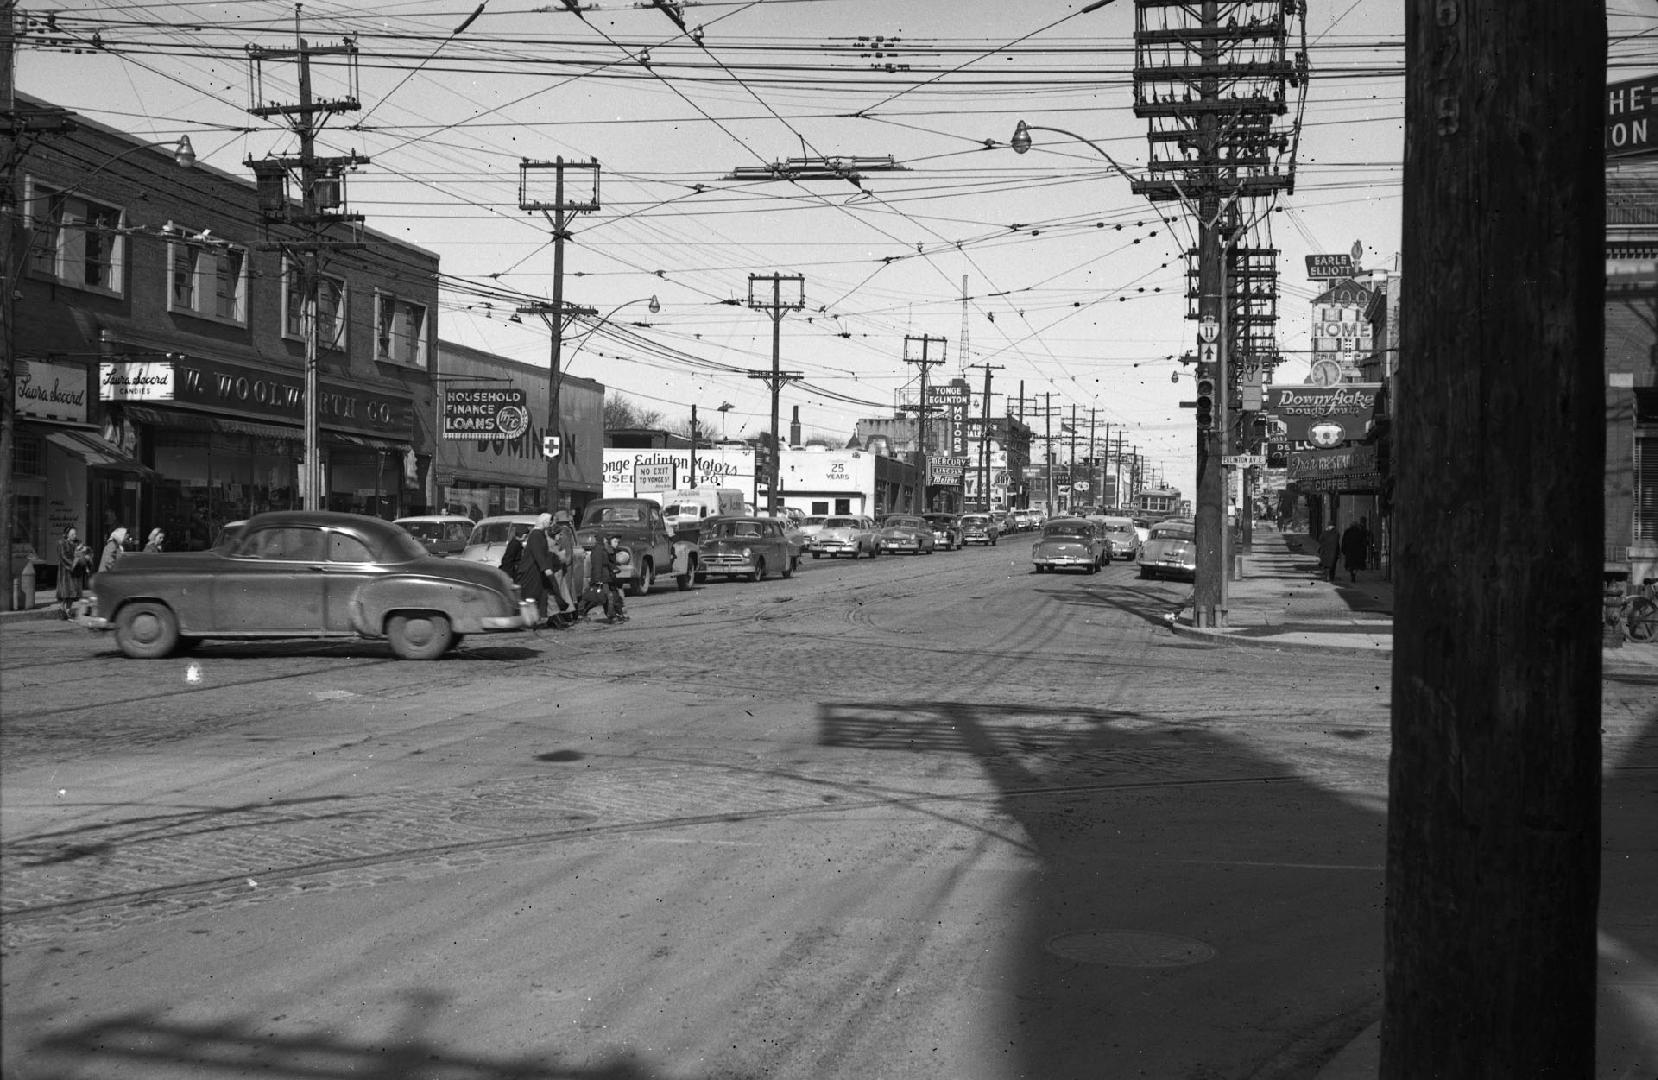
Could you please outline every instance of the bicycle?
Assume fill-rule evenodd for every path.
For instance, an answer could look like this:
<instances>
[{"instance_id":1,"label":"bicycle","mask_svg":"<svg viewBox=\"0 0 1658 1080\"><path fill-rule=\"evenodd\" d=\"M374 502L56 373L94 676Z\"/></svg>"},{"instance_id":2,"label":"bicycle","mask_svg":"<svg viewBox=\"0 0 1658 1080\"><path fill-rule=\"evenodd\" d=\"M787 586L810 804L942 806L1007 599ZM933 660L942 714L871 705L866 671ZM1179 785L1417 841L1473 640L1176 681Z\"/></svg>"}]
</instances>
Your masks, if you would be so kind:
<instances>
[{"instance_id":1,"label":"bicycle","mask_svg":"<svg viewBox=\"0 0 1658 1080\"><path fill-rule=\"evenodd\" d=\"M1638 590L1624 597L1619 608L1619 617L1624 636L1629 640L1637 642L1649 642L1658 637L1658 579L1646 578Z\"/></svg>"}]
</instances>

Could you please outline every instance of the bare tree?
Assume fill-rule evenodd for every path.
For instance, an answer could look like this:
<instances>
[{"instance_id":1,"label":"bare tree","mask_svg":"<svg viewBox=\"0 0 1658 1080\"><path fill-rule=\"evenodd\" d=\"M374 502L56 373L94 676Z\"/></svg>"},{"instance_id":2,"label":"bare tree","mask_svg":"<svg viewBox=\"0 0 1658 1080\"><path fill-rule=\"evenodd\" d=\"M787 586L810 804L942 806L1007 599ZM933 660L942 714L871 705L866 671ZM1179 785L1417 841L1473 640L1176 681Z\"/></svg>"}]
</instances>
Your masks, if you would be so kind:
<instances>
[{"instance_id":1,"label":"bare tree","mask_svg":"<svg viewBox=\"0 0 1658 1080\"><path fill-rule=\"evenodd\" d=\"M603 421L605 430L612 430L636 428L655 428L661 426L663 417L660 411L644 409L621 395L606 393L604 404Z\"/></svg>"}]
</instances>

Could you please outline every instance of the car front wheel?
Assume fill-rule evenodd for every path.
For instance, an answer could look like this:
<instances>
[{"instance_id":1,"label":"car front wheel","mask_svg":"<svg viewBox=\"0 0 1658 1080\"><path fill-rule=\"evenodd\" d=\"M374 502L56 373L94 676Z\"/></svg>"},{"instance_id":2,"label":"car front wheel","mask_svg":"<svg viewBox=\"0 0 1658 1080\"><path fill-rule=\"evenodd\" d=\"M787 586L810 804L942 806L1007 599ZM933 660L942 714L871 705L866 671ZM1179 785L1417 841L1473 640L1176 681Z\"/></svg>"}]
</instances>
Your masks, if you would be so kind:
<instances>
[{"instance_id":1,"label":"car front wheel","mask_svg":"<svg viewBox=\"0 0 1658 1080\"><path fill-rule=\"evenodd\" d=\"M414 660L435 660L444 654L451 646L455 637L448 616L435 612L392 615L387 624L386 633L393 652L399 659Z\"/></svg>"},{"instance_id":2,"label":"car front wheel","mask_svg":"<svg viewBox=\"0 0 1658 1080\"><path fill-rule=\"evenodd\" d=\"M173 653L179 642L179 631L176 617L166 605L156 602L140 602L124 606L117 616L115 632L116 642L122 653L130 658L145 659L163 658Z\"/></svg>"},{"instance_id":3,"label":"car front wheel","mask_svg":"<svg viewBox=\"0 0 1658 1080\"><path fill-rule=\"evenodd\" d=\"M752 583L759 583L765 580L767 573L765 562L763 558L757 558L754 567L749 576Z\"/></svg>"},{"instance_id":4,"label":"car front wheel","mask_svg":"<svg viewBox=\"0 0 1658 1080\"><path fill-rule=\"evenodd\" d=\"M630 582L629 593L634 596L643 596L649 593L654 584L654 566L652 560L647 558L642 561L639 575Z\"/></svg>"}]
</instances>

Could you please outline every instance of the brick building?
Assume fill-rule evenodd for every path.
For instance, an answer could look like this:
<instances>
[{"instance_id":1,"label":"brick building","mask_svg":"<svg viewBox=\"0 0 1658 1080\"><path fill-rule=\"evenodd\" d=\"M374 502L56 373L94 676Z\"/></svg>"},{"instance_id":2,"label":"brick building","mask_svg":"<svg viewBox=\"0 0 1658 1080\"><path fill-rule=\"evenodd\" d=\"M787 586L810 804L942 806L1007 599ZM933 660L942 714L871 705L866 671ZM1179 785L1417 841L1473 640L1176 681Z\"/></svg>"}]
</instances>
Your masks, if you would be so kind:
<instances>
[{"instance_id":1,"label":"brick building","mask_svg":"<svg viewBox=\"0 0 1658 1080\"><path fill-rule=\"evenodd\" d=\"M205 546L220 525L264 510L299 506L304 414L306 331L297 256L275 243L301 235L283 226L264 229L252 177L175 161L172 145L156 145L73 116L73 128L35 141L15 170L15 353L17 415L13 476L13 551L29 547L50 565L61 529L73 524L96 544L122 524L140 541L152 526L166 530L170 550ZM352 245L323 251L318 309L319 428L325 508L390 517L425 509L431 452L438 257L419 247L361 228ZM50 108L20 95L18 108Z\"/></svg>"}]
</instances>

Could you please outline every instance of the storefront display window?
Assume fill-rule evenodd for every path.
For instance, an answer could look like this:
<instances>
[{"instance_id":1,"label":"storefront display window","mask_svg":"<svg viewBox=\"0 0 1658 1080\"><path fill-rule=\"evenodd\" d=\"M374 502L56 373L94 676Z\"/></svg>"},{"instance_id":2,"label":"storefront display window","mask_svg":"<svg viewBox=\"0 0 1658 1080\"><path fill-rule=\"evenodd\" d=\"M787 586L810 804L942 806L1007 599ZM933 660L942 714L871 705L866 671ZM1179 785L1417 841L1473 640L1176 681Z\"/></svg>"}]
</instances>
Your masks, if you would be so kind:
<instances>
[{"instance_id":1,"label":"storefront display window","mask_svg":"<svg viewBox=\"0 0 1658 1080\"><path fill-rule=\"evenodd\" d=\"M154 438L154 468L165 478L156 483L156 523L165 531L174 550L201 550L207 548L221 526L270 510L298 508L297 475L300 450L298 442L229 433L158 431Z\"/></svg>"},{"instance_id":2,"label":"storefront display window","mask_svg":"<svg viewBox=\"0 0 1658 1080\"><path fill-rule=\"evenodd\" d=\"M401 461L396 455L378 451L332 449L328 455L328 510L360 514L391 520L401 514Z\"/></svg>"}]
</instances>

